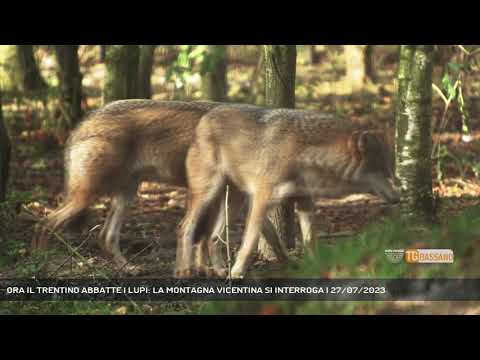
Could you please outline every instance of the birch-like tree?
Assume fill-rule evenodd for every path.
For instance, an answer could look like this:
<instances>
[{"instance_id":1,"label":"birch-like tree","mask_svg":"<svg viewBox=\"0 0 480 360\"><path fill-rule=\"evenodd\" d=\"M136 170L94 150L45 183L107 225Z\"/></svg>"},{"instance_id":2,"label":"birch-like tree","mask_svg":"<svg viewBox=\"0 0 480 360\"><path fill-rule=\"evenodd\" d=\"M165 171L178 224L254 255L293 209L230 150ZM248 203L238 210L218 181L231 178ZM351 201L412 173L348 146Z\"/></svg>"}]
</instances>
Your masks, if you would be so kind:
<instances>
[{"instance_id":1,"label":"birch-like tree","mask_svg":"<svg viewBox=\"0 0 480 360\"><path fill-rule=\"evenodd\" d=\"M432 106L432 76L433 68L432 61L433 45L401 45L398 77L396 112L395 116L396 126L396 174L400 182L402 195L402 211L408 219L431 220L434 215L434 206L432 188L432 170L431 153L432 141L431 128Z\"/></svg>"}]
</instances>

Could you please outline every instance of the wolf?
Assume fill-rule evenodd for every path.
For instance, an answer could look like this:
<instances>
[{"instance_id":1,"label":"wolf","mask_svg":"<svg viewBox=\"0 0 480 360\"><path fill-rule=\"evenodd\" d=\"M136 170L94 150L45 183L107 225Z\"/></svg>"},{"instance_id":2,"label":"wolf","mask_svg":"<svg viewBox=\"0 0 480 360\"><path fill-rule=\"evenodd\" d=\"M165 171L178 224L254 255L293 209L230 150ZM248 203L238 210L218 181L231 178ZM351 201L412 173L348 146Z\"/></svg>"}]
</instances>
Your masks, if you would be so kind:
<instances>
[{"instance_id":1,"label":"wolf","mask_svg":"<svg viewBox=\"0 0 480 360\"><path fill-rule=\"evenodd\" d=\"M244 277L253 258L258 244L259 232L264 225L268 208L288 198L295 199L304 245L308 250L314 246L314 231L312 219L313 196L334 197L354 193L373 193L392 203L399 202L399 194L394 185L394 179L391 148L381 130L363 128L332 115L303 110L273 109L250 105L240 105L230 104L216 107L203 116L197 127L194 141L188 152L186 163L189 197L186 214L183 220L178 234L179 248L176 273L178 277L191 277L193 246L205 238L203 234L211 228L211 208L222 208L224 185L232 185L248 196L251 204L241 245L231 272L231 277L240 278ZM216 221L222 223L221 214L217 214Z\"/></svg>"},{"instance_id":2,"label":"wolf","mask_svg":"<svg viewBox=\"0 0 480 360\"><path fill-rule=\"evenodd\" d=\"M98 239L101 247L114 261L118 266L127 272L137 273L138 269L127 262L120 249L120 232L127 208L137 193L137 189L141 181L155 181L186 187L185 159L189 147L193 141L194 130L202 116L222 103L203 101L195 101L191 102L142 100L118 100L89 114L70 135L67 141L64 154L65 178L65 198L62 204L43 221L40 234L32 239L32 249L45 248L48 242L47 230L54 231L73 222L96 200L102 196L110 196L112 201L110 210ZM219 256L212 254L215 259Z\"/></svg>"}]
</instances>

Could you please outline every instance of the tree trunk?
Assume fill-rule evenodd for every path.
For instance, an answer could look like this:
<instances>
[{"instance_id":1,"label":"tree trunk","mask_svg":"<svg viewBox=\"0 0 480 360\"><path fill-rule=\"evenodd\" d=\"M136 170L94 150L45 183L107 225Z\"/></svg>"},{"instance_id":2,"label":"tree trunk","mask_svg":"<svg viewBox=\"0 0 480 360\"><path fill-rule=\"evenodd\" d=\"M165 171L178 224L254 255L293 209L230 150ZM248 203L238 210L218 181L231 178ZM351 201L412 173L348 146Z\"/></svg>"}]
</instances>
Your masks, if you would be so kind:
<instances>
[{"instance_id":1,"label":"tree trunk","mask_svg":"<svg viewBox=\"0 0 480 360\"><path fill-rule=\"evenodd\" d=\"M370 80L372 84L376 84L378 81L377 74L375 69L374 58L374 45L366 45L364 51L364 62L365 74L366 78Z\"/></svg>"},{"instance_id":2,"label":"tree trunk","mask_svg":"<svg viewBox=\"0 0 480 360\"><path fill-rule=\"evenodd\" d=\"M99 45L100 55L100 63L105 63L106 57L106 53L107 45Z\"/></svg>"},{"instance_id":3,"label":"tree trunk","mask_svg":"<svg viewBox=\"0 0 480 360\"><path fill-rule=\"evenodd\" d=\"M296 47L293 45L264 45L265 55L265 83L266 105L272 107L295 108L295 89L296 67Z\"/></svg>"},{"instance_id":4,"label":"tree trunk","mask_svg":"<svg viewBox=\"0 0 480 360\"><path fill-rule=\"evenodd\" d=\"M55 51L59 70L58 74L60 89L60 106L66 129L71 129L80 121L82 114L81 102L82 100L82 76L80 69L78 55L78 45L55 45Z\"/></svg>"},{"instance_id":5,"label":"tree trunk","mask_svg":"<svg viewBox=\"0 0 480 360\"><path fill-rule=\"evenodd\" d=\"M316 46L314 45L310 45L310 62L312 65L316 65L320 63L320 53L316 51Z\"/></svg>"},{"instance_id":6,"label":"tree trunk","mask_svg":"<svg viewBox=\"0 0 480 360\"><path fill-rule=\"evenodd\" d=\"M432 63L433 45L402 45L399 66L396 111L396 173L401 185L402 197L402 212L408 220L413 219L424 221L432 221L435 215L432 188L432 174L431 151L432 142L431 129L432 97L432 77L433 67Z\"/></svg>"},{"instance_id":7,"label":"tree trunk","mask_svg":"<svg viewBox=\"0 0 480 360\"><path fill-rule=\"evenodd\" d=\"M37 64L34 56L33 45L17 45L16 49L17 51L17 59L19 67L21 79L22 86L22 90L26 93L37 93L42 92L47 89L47 85L41 75Z\"/></svg>"},{"instance_id":8,"label":"tree trunk","mask_svg":"<svg viewBox=\"0 0 480 360\"><path fill-rule=\"evenodd\" d=\"M141 98L149 99L152 97L151 82L155 49L157 45L141 45L140 48L139 71L138 88L138 97Z\"/></svg>"},{"instance_id":9,"label":"tree trunk","mask_svg":"<svg viewBox=\"0 0 480 360\"><path fill-rule=\"evenodd\" d=\"M266 105L272 107L295 108L295 102L296 55L296 45L264 45L265 77L265 91ZM293 201L288 200L269 212L268 217L274 225L277 231L280 241L284 244L286 248L295 248L295 242L294 231L295 227L294 218L294 207ZM262 236L260 240L258 249L260 257L267 259L275 258L273 251Z\"/></svg>"},{"instance_id":10,"label":"tree trunk","mask_svg":"<svg viewBox=\"0 0 480 360\"><path fill-rule=\"evenodd\" d=\"M5 201L6 195L6 191L9 174L9 167L11 152L11 145L7 131L5 125L3 121L2 104L2 95L0 91L0 202Z\"/></svg>"},{"instance_id":11,"label":"tree trunk","mask_svg":"<svg viewBox=\"0 0 480 360\"><path fill-rule=\"evenodd\" d=\"M139 45L110 45L107 47L106 58L106 65L107 71L105 84L103 92L103 103L106 104L115 100L136 98L137 97L139 57L140 52Z\"/></svg>"},{"instance_id":12,"label":"tree trunk","mask_svg":"<svg viewBox=\"0 0 480 360\"><path fill-rule=\"evenodd\" d=\"M225 45L208 45L207 62L202 72L202 90L204 98L213 101L225 101L227 97L227 79L226 75L227 69L227 54Z\"/></svg>"}]
</instances>

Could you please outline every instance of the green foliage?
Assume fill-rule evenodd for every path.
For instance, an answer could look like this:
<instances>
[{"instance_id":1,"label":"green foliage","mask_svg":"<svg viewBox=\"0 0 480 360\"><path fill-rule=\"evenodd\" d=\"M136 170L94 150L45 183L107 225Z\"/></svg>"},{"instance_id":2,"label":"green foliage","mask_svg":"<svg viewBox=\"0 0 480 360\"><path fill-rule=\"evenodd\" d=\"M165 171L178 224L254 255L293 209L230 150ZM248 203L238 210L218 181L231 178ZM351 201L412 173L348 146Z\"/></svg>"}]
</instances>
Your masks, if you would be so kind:
<instances>
[{"instance_id":1,"label":"green foliage","mask_svg":"<svg viewBox=\"0 0 480 360\"><path fill-rule=\"evenodd\" d=\"M457 54L445 66L444 73L441 81L445 106L444 114L439 131L441 132L445 130L448 121L447 114L453 103L459 111L461 116L462 126L462 135L468 139L471 133L470 124L470 115L466 105L464 94L467 88L468 83L467 79L477 61L474 55L479 49L474 49L469 52L464 48L460 49L458 45ZM444 178L444 169L447 159L452 159L461 177L464 177L468 171L472 171L477 178L480 176L480 167L476 159L471 156L458 156L450 152L446 146L438 143L434 152L436 162L435 166L437 171L437 179L440 183Z\"/></svg>"},{"instance_id":2,"label":"green foliage","mask_svg":"<svg viewBox=\"0 0 480 360\"><path fill-rule=\"evenodd\" d=\"M480 253L476 251L480 230L480 206L477 206L452 219L446 224L429 229L421 227L411 228L400 222L388 219L384 223L372 226L356 236L340 240L334 245L320 243L313 254L305 257L298 263L286 270L285 277L294 278L417 278L439 278L478 277L480 273ZM262 302L236 301L217 301L209 303L199 311L204 314L329 314L375 313L385 308L389 304L382 302L275 301ZM390 262L383 253L387 249L406 249L415 247L426 248L445 248L454 250L455 264L408 264L404 262L396 264Z\"/></svg>"},{"instance_id":3,"label":"green foliage","mask_svg":"<svg viewBox=\"0 0 480 360\"><path fill-rule=\"evenodd\" d=\"M166 78L168 82L173 82L176 88L185 90L188 94L189 90L188 85L194 76L199 75L201 76L213 70L216 64L226 54L220 51L212 51L208 45L181 45L179 51L177 58L167 70L166 73Z\"/></svg>"},{"instance_id":4,"label":"green foliage","mask_svg":"<svg viewBox=\"0 0 480 360\"><path fill-rule=\"evenodd\" d=\"M442 79L442 83L443 87L447 94L447 98L448 102L455 101L457 104L459 109L462 116L462 130L463 134L469 134L470 132L468 124L470 116L465 106L465 103L463 95L462 86L464 86L463 79L464 73L467 68L466 64L461 64L453 62L449 62L446 67L444 75Z\"/></svg>"}]
</instances>

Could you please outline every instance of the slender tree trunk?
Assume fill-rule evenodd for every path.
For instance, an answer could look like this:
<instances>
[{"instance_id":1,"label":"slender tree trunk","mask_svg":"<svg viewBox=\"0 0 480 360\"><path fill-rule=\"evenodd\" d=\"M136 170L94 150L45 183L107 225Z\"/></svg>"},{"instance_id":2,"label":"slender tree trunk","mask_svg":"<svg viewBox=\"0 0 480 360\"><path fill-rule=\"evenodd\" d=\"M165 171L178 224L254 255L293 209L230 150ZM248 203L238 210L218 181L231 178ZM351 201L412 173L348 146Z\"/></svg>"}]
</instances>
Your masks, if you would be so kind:
<instances>
[{"instance_id":1,"label":"slender tree trunk","mask_svg":"<svg viewBox=\"0 0 480 360\"><path fill-rule=\"evenodd\" d=\"M372 84L376 84L378 81L377 75L374 62L374 45L366 45L364 51L364 62L365 74L366 78L370 80Z\"/></svg>"},{"instance_id":2,"label":"slender tree trunk","mask_svg":"<svg viewBox=\"0 0 480 360\"><path fill-rule=\"evenodd\" d=\"M2 104L2 95L0 90L0 202L4 201L6 197L6 193L7 185L9 174L9 167L11 152L11 145L7 131L5 125L3 121Z\"/></svg>"},{"instance_id":3,"label":"slender tree trunk","mask_svg":"<svg viewBox=\"0 0 480 360\"><path fill-rule=\"evenodd\" d=\"M433 67L432 63L433 45L402 45L399 65L396 113L396 172L401 184L402 196L402 211L407 219L413 219L430 221L435 217L432 189L432 174L431 151L432 142L431 129L432 95L432 77Z\"/></svg>"},{"instance_id":4,"label":"slender tree trunk","mask_svg":"<svg viewBox=\"0 0 480 360\"><path fill-rule=\"evenodd\" d=\"M16 49L17 51L17 59L19 67L21 77L22 89L25 93L38 93L43 91L47 88L47 84L42 77L36 61L34 56L33 45L17 45Z\"/></svg>"},{"instance_id":5,"label":"slender tree trunk","mask_svg":"<svg viewBox=\"0 0 480 360\"><path fill-rule=\"evenodd\" d=\"M316 51L316 46L314 45L310 45L310 62L312 65L316 65L320 63L320 53Z\"/></svg>"},{"instance_id":6,"label":"slender tree trunk","mask_svg":"<svg viewBox=\"0 0 480 360\"><path fill-rule=\"evenodd\" d=\"M103 102L106 104L112 101L123 99L137 98L138 78L139 56L140 50L138 45L110 45L107 47L106 60L107 74L103 94Z\"/></svg>"},{"instance_id":7,"label":"slender tree trunk","mask_svg":"<svg viewBox=\"0 0 480 360\"><path fill-rule=\"evenodd\" d=\"M272 107L295 108L295 102L296 55L296 45L264 45L265 61L265 89L266 105ZM294 217L294 206L293 201L287 200L282 204L269 212L268 216L276 228L280 241L288 248L295 248L295 241L294 232L295 228ZM272 250L263 237L260 239L258 251L261 257L268 259L275 258Z\"/></svg>"},{"instance_id":8,"label":"slender tree trunk","mask_svg":"<svg viewBox=\"0 0 480 360\"><path fill-rule=\"evenodd\" d=\"M140 48L139 73L138 88L138 97L141 98L150 99L152 96L151 83L151 79L153 67L155 49L157 45L141 45Z\"/></svg>"},{"instance_id":9,"label":"slender tree trunk","mask_svg":"<svg viewBox=\"0 0 480 360\"><path fill-rule=\"evenodd\" d=\"M105 63L106 57L106 55L107 45L99 45L100 57L100 63Z\"/></svg>"},{"instance_id":10,"label":"slender tree trunk","mask_svg":"<svg viewBox=\"0 0 480 360\"><path fill-rule=\"evenodd\" d=\"M55 50L57 61L59 68L58 76L59 80L61 94L60 95L60 104L63 117L65 121L66 129L71 129L80 121L82 114L81 102L82 100L82 76L80 69L78 55L78 45L56 45Z\"/></svg>"},{"instance_id":11,"label":"slender tree trunk","mask_svg":"<svg viewBox=\"0 0 480 360\"><path fill-rule=\"evenodd\" d=\"M227 97L227 79L226 75L227 71L227 53L225 45L209 45L208 48L207 60L208 62L203 70L202 79L202 90L204 98L214 101L225 101Z\"/></svg>"}]
</instances>

